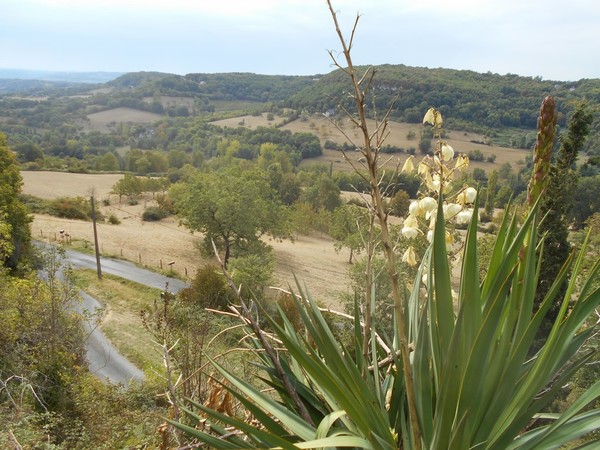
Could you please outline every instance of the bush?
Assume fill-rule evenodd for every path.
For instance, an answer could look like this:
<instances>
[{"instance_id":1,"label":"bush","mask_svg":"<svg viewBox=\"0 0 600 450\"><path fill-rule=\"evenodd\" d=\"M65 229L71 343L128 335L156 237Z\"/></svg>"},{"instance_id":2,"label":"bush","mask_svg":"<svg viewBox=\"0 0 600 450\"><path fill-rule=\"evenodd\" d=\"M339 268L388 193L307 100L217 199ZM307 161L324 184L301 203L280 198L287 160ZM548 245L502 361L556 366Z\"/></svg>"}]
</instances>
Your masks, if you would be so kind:
<instances>
[{"instance_id":1,"label":"bush","mask_svg":"<svg viewBox=\"0 0 600 450\"><path fill-rule=\"evenodd\" d=\"M483 154L479 149L475 149L475 150L468 152L468 156L471 161L484 161L485 159L484 155Z\"/></svg>"},{"instance_id":2,"label":"bush","mask_svg":"<svg viewBox=\"0 0 600 450\"><path fill-rule=\"evenodd\" d=\"M159 221L168 216L168 212L163 209L159 207L149 207L144 210L142 217L142 221Z\"/></svg>"},{"instance_id":3,"label":"bush","mask_svg":"<svg viewBox=\"0 0 600 450\"><path fill-rule=\"evenodd\" d=\"M399 190L394 196L391 200L389 204L389 212L393 215L399 217L403 217L407 214L410 203L410 198L408 193L403 190Z\"/></svg>"},{"instance_id":4,"label":"bush","mask_svg":"<svg viewBox=\"0 0 600 450\"><path fill-rule=\"evenodd\" d=\"M88 201L82 197L76 197L72 198L68 197L63 197L51 201L50 208L51 214L57 217L80 220L91 220L90 205Z\"/></svg>"},{"instance_id":5,"label":"bush","mask_svg":"<svg viewBox=\"0 0 600 450\"><path fill-rule=\"evenodd\" d=\"M108 221L110 224L117 225L121 223L121 220L114 214L110 214L108 217Z\"/></svg>"}]
</instances>

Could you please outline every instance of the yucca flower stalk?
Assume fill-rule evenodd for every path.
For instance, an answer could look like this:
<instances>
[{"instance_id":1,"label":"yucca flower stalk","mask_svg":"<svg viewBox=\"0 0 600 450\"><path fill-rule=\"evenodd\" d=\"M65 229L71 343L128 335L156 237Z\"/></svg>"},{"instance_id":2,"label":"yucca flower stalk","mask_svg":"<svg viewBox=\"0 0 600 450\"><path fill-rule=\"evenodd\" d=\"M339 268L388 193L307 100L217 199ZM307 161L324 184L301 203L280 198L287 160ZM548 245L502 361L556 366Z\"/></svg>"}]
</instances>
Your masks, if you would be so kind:
<instances>
[{"instance_id":1,"label":"yucca flower stalk","mask_svg":"<svg viewBox=\"0 0 600 450\"><path fill-rule=\"evenodd\" d=\"M550 170L553 146L555 141L555 137L557 117L556 104L553 96L547 96L542 102L537 122L537 137L533 154L533 169L531 178L528 187L527 199L530 207L535 203L548 183L548 174Z\"/></svg>"}]
</instances>

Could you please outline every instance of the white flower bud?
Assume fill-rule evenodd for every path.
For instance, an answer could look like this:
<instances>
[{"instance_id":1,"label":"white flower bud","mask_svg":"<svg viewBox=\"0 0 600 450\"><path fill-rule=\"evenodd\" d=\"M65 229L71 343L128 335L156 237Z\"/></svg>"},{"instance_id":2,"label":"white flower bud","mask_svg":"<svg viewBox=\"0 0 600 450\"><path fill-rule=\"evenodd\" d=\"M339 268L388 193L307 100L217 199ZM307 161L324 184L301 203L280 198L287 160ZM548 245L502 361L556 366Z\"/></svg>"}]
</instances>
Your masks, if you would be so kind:
<instances>
[{"instance_id":1,"label":"white flower bud","mask_svg":"<svg viewBox=\"0 0 600 450\"><path fill-rule=\"evenodd\" d=\"M410 239L415 238L419 235L419 230L416 228L408 226L404 226L401 231L402 234L405 238Z\"/></svg>"},{"instance_id":2,"label":"white flower bud","mask_svg":"<svg viewBox=\"0 0 600 450\"><path fill-rule=\"evenodd\" d=\"M444 205L444 210L445 216L448 220L453 218L463 209L461 205L459 204L453 203L449 203L451 204Z\"/></svg>"},{"instance_id":3,"label":"white flower bud","mask_svg":"<svg viewBox=\"0 0 600 450\"><path fill-rule=\"evenodd\" d=\"M437 207L437 202L434 198L430 197L425 197L419 201L419 206L423 211L428 212L435 210Z\"/></svg>"},{"instance_id":4,"label":"white flower bud","mask_svg":"<svg viewBox=\"0 0 600 450\"><path fill-rule=\"evenodd\" d=\"M401 260L410 266L415 266L417 263L416 259L416 255L413 247L409 246L407 250L405 251Z\"/></svg>"},{"instance_id":5,"label":"white flower bud","mask_svg":"<svg viewBox=\"0 0 600 450\"><path fill-rule=\"evenodd\" d=\"M469 203L473 203L475 200L477 195L477 191L475 188L471 187L467 187L464 192L465 192L465 198L468 204Z\"/></svg>"},{"instance_id":6,"label":"white flower bud","mask_svg":"<svg viewBox=\"0 0 600 450\"><path fill-rule=\"evenodd\" d=\"M457 224L466 224L470 222L473 213L473 209L466 209L457 214L456 219Z\"/></svg>"},{"instance_id":7,"label":"white flower bud","mask_svg":"<svg viewBox=\"0 0 600 450\"><path fill-rule=\"evenodd\" d=\"M418 217L423 214L423 212L420 206L418 201L412 201L409 206L409 215L414 217Z\"/></svg>"},{"instance_id":8,"label":"white flower bud","mask_svg":"<svg viewBox=\"0 0 600 450\"><path fill-rule=\"evenodd\" d=\"M454 149L449 145L445 143L444 143L441 148L441 152L442 160L445 161L449 161L453 159L454 157Z\"/></svg>"}]
</instances>

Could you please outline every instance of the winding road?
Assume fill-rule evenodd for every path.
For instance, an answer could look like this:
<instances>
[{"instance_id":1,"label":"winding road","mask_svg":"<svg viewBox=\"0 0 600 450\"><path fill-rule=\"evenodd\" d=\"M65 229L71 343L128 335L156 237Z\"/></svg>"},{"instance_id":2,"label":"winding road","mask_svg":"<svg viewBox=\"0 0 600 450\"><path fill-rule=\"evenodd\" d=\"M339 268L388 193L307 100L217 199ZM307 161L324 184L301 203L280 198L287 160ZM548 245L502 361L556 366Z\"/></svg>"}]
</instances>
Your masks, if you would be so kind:
<instances>
[{"instance_id":1,"label":"winding road","mask_svg":"<svg viewBox=\"0 0 600 450\"><path fill-rule=\"evenodd\" d=\"M132 381L142 381L144 377L143 372L129 361L114 348L108 339L96 325L92 317L85 322L86 330L89 334L86 344L86 354L90 371L100 378L111 383L127 385ZM141 268L129 262L101 257L101 263L102 273L114 275L155 288L164 289L168 286L170 292L177 292L187 286L183 281ZM95 256L66 249L66 261L72 268L84 268L96 270L96 263ZM83 300L78 310L92 315L103 306L95 299L83 291L79 291Z\"/></svg>"}]
</instances>

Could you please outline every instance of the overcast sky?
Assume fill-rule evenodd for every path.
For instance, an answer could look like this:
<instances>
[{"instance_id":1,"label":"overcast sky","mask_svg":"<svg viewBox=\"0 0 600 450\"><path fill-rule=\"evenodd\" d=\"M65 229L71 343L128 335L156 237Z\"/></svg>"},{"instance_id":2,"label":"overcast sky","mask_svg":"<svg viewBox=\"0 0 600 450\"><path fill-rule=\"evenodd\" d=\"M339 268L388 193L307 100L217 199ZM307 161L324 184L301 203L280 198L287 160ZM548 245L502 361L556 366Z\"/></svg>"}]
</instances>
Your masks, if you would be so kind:
<instances>
[{"instance_id":1,"label":"overcast sky","mask_svg":"<svg viewBox=\"0 0 600 450\"><path fill-rule=\"evenodd\" d=\"M332 66L327 50L340 50L325 0L0 0L0 68L72 71L156 71L182 74L205 72L250 72L264 74L311 75L331 72ZM333 0L343 30L348 34L358 12L361 16L356 36L354 59L356 64L403 64L411 66L439 67L528 76L540 76L545 79L566 81L600 77L600 0Z\"/></svg>"}]
</instances>

